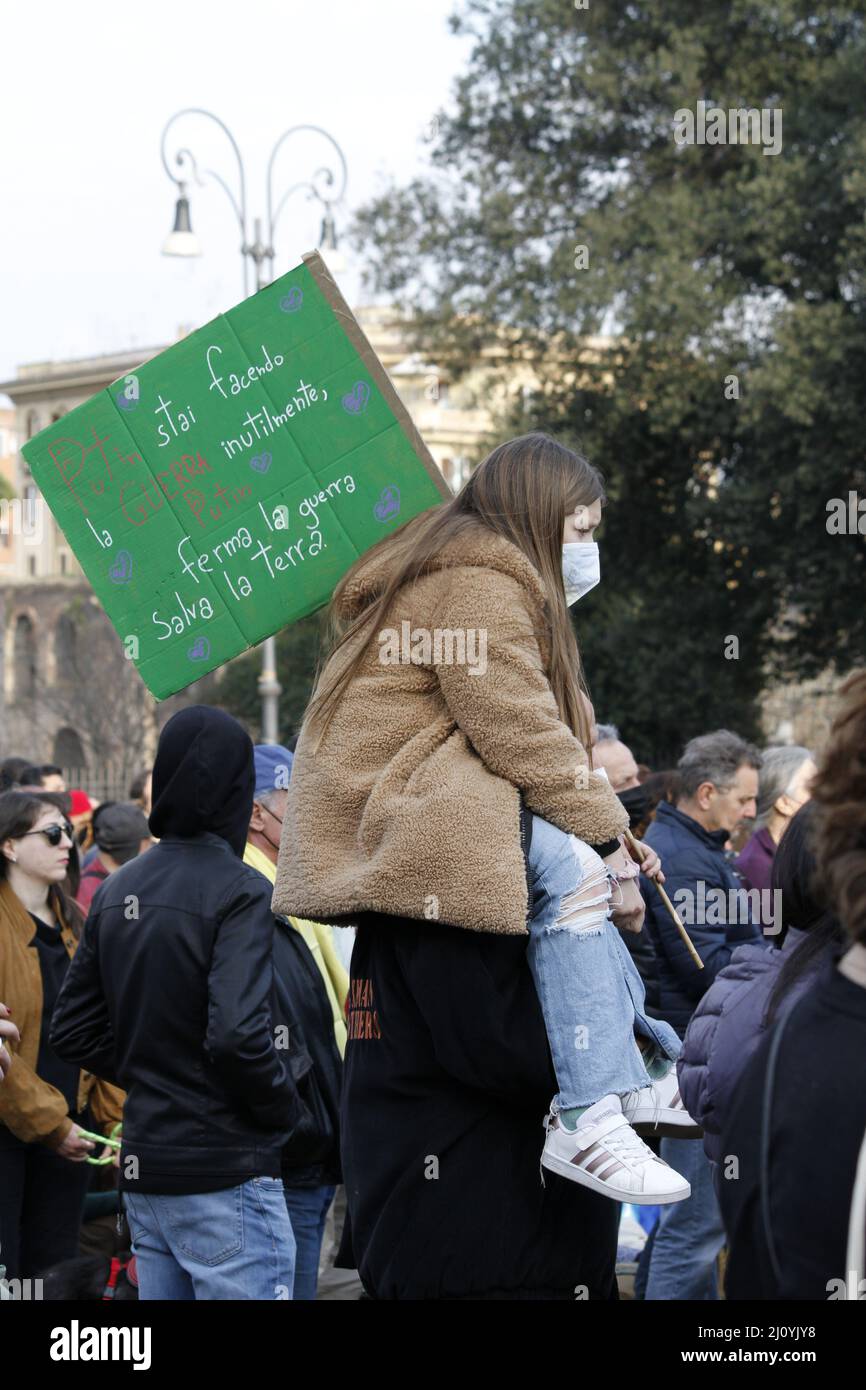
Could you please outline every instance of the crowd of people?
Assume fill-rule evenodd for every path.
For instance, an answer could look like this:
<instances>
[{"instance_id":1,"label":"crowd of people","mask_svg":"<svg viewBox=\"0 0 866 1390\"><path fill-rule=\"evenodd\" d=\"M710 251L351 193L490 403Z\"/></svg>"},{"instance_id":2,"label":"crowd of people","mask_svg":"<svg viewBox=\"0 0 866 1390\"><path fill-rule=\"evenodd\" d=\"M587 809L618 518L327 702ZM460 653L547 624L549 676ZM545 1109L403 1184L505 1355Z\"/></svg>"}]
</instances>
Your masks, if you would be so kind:
<instances>
[{"instance_id":1,"label":"crowd of people","mask_svg":"<svg viewBox=\"0 0 866 1390\"><path fill-rule=\"evenodd\" d=\"M151 773L135 779L127 802L94 803L83 791L66 789L61 770L9 756L0 766L0 999L0 1197L0 1257L7 1282L40 1279L46 1297L100 1296L112 1277L130 1297L138 1290L137 1259L131 1257L130 1220L141 1220L135 1246L146 1249L143 1227L162 1198L161 1216L175 1231L181 1204L169 1199L194 1188L199 1200L183 1233L191 1265L185 1276L166 1258L155 1223L144 1262L154 1270L145 1297L272 1297L315 1298L324 1224L339 1181L339 1101L348 977L328 926L272 916L269 899L292 760L290 748L252 744L238 723L218 710L192 709L165 726L153 775L157 797L151 806ZM118 1055L119 1025L93 1037L94 1057L77 1030L70 1056L51 1026L74 957L81 976L90 957L85 921L98 931L104 951L115 883L119 920L136 923L137 953L130 954L127 933L120 952L127 969L126 1019L136 1027ZM233 1205L234 1179L250 1168L249 1209ZM98 1140L121 1132L135 1163ZM285 1253L279 1268L257 1268L263 1251L272 1247ZM226 1258L233 1219L246 1235ZM159 1003L160 1017L141 1018L143 998ZM198 1240L217 1240L221 1256L215 1262ZM132 1066L138 1084L112 1084ZM245 1065L256 1049L263 1055L260 1071ZM132 1192L145 1191L139 1212Z\"/></svg>"},{"instance_id":2,"label":"crowd of people","mask_svg":"<svg viewBox=\"0 0 866 1390\"><path fill-rule=\"evenodd\" d=\"M690 738L673 768L651 769L611 724L596 724L569 609L600 581L601 477L586 460L544 435L528 435L495 449L454 498L411 520L367 552L337 584L331 606L333 642L292 748L259 744L224 710L191 705L164 724L152 773L138 779L126 802L95 804L56 768L8 756L0 767L0 1254L7 1280L42 1278L49 1297L110 1285L147 1300L316 1298L328 1214L343 1232L337 1258L369 1299L616 1299L617 1253L626 1224L639 1231L633 1297L650 1300L856 1297L863 1276L866 982L866 670L848 677L826 747L760 747L727 728ZM374 635L408 620L414 628L485 631L487 670L429 659L385 661Z\"/></svg>"}]
</instances>

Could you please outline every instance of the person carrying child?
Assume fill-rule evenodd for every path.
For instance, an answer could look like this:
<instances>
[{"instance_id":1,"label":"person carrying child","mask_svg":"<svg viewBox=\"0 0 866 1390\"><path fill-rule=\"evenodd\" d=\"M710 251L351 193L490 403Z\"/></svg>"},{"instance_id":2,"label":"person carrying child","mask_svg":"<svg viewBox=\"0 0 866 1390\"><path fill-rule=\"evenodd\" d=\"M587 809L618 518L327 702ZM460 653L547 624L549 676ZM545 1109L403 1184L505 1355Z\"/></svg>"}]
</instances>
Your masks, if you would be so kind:
<instances>
[{"instance_id":1,"label":"person carrying child","mask_svg":"<svg viewBox=\"0 0 866 1390\"><path fill-rule=\"evenodd\" d=\"M640 930L644 908L637 887L638 868L623 844L629 817L604 777L589 766L591 713L568 607L599 581L598 548L593 538L605 499L600 475L584 458L543 434L530 434L501 445L478 467L457 496L408 521L365 553L337 584L330 610L335 641L321 671L298 740L277 868L274 910L336 925L363 925L373 915L440 923L469 932L527 936L527 959L537 989L557 1078L541 1160L545 1168L616 1201L659 1203L687 1198L690 1186L643 1143L635 1127L655 1126L658 1132L695 1133L670 1073L681 1046L673 1028L644 1014L644 990L617 928ZM642 871L663 882L659 859L648 849Z\"/></svg>"}]
</instances>

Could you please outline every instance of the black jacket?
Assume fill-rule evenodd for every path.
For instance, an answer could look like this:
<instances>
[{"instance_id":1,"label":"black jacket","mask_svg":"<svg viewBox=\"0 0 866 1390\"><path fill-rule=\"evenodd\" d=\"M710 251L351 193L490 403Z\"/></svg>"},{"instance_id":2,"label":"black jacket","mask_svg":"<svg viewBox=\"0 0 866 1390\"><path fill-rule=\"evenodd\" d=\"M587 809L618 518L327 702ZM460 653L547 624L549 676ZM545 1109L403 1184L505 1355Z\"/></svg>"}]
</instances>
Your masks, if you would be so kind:
<instances>
[{"instance_id":1,"label":"black jacket","mask_svg":"<svg viewBox=\"0 0 866 1390\"><path fill-rule=\"evenodd\" d=\"M618 1205L550 1172L541 1180L542 1121L557 1088L543 1020L526 957L528 938L472 932L424 921L370 915L359 928L352 955L342 1113L342 1151L349 1217L338 1264L357 1267L368 1293L378 1299L614 1299ZM523 811L523 843L527 849L532 821Z\"/></svg>"},{"instance_id":2,"label":"black jacket","mask_svg":"<svg viewBox=\"0 0 866 1390\"><path fill-rule=\"evenodd\" d=\"M544 1139L542 1120L557 1089L542 1018L526 958L526 939L466 931L431 922L379 917L360 926L353 949L344 1080L342 1153L350 1226L337 1264L357 1267L368 1293L379 1299L614 1299L618 1205L549 1172L541 1179L539 1162Z\"/></svg>"},{"instance_id":3,"label":"black jacket","mask_svg":"<svg viewBox=\"0 0 866 1390\"><path fill-rule=\"evenodd\" d=\"M150 827L164 836L160 843L112 874L98 890L54 1013L50 1041L59 1055L122 1086L126 1090L120 1184L139 1192L194 1193L234 1186L254 1176L281 1174L281 1150L308 1115L276 1044L272 952L274 929L269 881L241 861L253 792L252 744L240 725L222 712L194 706L173 717L162 732L154 772L154 806Z\"/></svg>"},{"instance_id":4,"label":"black jacket","mask_svg":"<svg viewBox=\"0 0 866 1390\"><path fill-rule=\"evenodd\" d=\"M343 1064L336 1041L331 1008L321 971L301 934L280 917L276 918L273 954L276 996L275 1021L286 1029L278 1040L288 1047L284 1054L309 1114L296 1129L281 1158L284 1184L300 1188L335 1184L342 1181L339 1151L339 1106Z\"/></svg>"},{"instance_id":5,"label":"black jacket","mask_svg":"<svg viewBox=\"0 0 866 1390\"><path fill-rule=\"evenodd\" d=\"M739 1082L737 1097L722 1134L719 1163L719 1197L729 1245L725 1292L729 1300L837 1300L845 1297L852 1281L846 1269L846 1248L852 1193L859 1152L866 1127L866 989L839 974L835 961L827 961L805 993L762 1042ZM761 1180L761 1139L770 1047L784 1020L771 1096L767 1182ZM770 1256L770 1239L775 1246L778 1274ZM762 1191L767 1198L766 1213L762 1207Z\"/></svg>"}]
</instances>

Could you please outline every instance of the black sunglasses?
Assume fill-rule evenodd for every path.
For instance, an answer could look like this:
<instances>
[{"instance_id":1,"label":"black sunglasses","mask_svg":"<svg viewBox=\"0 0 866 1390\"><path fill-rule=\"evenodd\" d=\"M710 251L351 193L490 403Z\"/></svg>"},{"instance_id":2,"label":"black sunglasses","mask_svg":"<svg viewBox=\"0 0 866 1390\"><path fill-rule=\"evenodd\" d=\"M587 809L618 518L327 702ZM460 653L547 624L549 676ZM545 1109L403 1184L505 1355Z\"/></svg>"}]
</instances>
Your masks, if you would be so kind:
<instances>
[{"instance_id":1,"label":"black sunglasses","mask_svg":"<svg viewBox=\"0 0 866 1390\"><path fill-rule=\"evenodd\" d=\"M49 843L53 847L59 846L65 833L69 839L74 842L74 829L68 821L62 824L53 824L39 829L26 832L22 839L27 835L40 834L45 835Z\"/></svg>"}]
</instances>

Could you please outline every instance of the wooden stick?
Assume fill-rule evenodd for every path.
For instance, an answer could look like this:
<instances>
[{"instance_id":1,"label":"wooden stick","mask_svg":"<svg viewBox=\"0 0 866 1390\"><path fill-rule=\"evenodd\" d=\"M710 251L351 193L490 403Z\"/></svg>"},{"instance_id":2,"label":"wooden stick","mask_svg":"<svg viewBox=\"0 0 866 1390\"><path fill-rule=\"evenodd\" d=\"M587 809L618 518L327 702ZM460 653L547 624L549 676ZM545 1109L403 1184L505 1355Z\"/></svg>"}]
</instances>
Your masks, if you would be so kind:
<instances>
[{"instance_id":1,"label":"wooden stick","mask_svg":"<svg viewBox=\"0 0 866 1390\"><path fill-rule=\"evenodd\" d=\"M676 926L692 958L699 969L703 969L704 965L685 927L681 921L669 897L662 886L655 880L651 880L656 888L665 906ZM624 836L638 863L642 863L645 857L642 848L629 830L625 830Z\"/></svg>"}]
</instances>

